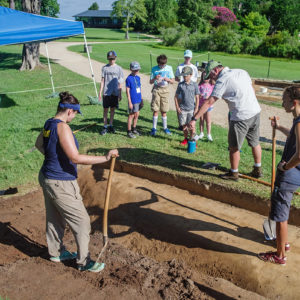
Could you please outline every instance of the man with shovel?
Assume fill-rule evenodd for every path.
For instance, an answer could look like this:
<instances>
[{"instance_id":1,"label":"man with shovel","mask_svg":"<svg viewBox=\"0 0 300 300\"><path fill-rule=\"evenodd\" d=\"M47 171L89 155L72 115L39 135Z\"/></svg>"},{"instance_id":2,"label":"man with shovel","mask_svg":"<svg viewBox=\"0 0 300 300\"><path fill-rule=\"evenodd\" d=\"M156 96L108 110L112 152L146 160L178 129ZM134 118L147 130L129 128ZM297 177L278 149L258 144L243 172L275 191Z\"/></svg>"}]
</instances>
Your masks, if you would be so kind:
<instances>
[{"instance_id":1,"label":"man with shovel","mask_svg":"<svg viewBox=\"0 0 300 300\"><path fill-rule=\"evenodd\" d=\"M246 138L250 147L251 147L254 160L254 164L253 169L250 175L257 178L262 176L261 167L261 147L259 141L260 113L261 109L256 98L251 79L249 75L246 71L239 69L230 69L227 67L223 67L221 63L213 60L208 62L205 71L206 77L216 81L216 83L212 93L193 117L190 126L194 128L196 122L219 98L223 98L227 102L230 113L230 117L228 138L230 159L231 168L228 173L222 174L220 178L238 181L239 177L238 168L240 157L240 152L244 139Z\"/></svg>"}]
</instances>

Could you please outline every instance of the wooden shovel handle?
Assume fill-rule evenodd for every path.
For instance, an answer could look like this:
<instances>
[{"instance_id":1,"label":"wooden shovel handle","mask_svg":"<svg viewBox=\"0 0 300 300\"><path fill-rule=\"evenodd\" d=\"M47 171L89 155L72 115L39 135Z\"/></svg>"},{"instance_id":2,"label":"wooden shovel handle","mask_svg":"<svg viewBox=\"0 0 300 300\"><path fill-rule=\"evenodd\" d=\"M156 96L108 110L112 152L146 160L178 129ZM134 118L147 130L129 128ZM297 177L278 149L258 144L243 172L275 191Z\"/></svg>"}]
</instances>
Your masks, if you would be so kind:
<instances>
[{"instance_id":1,"label":"wooden shovel handle","mask_svg":"<svg viewBox=\"0 0 300 300\"><path fill-rule=\"evenodd\" d=\"M272 135L272 168L271 185L271 194L273 193L275 180L276 172L276 130L273 126ZM269 117L269 120L279 120L279 117L273 116L274 117Z\"/></svg>"}]
</instances>

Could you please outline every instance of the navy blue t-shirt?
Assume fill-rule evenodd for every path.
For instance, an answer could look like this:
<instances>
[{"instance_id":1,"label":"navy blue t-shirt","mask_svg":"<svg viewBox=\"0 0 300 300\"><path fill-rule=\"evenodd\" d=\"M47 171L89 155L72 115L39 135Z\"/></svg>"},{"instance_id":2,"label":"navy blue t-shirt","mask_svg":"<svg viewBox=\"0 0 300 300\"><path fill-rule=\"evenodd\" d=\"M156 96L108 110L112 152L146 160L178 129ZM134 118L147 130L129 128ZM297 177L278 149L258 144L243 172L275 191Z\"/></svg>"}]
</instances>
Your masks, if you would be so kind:
<instances>
[{"instance_id":1,"label":"navy blue t-shirt","mask_svg":"<svg viewBox=\"0 0 300 300\"><path fill-rule=\"evenodd\" d=\"M57 132L57 124L63 121L57 119L52 118L47 120L44 126L43 133L43 145L45 152L45 157L43 165L41 170L44 176L49 179L64 180L75 180L77 177L77 165L71 162L63 150L60 145L59 138ZM73 133L74 140L77 148L79 148L78 142Z\"/></svg>"},{"instance_id":2,"label":"navy blue t-shirt","mask_svg":"<svg viewBox=\"0 0 300 300\"><path fill-rule=\"evenodd\" d=\"M296 117L298 118L294 119L292 128L291 128L289 136L287 138L284 150L282 155L282 159L280 160L288 162L293 156L296 152L296 139L295 128L298 123L300 123L300 117ZM278 170L277 173L275 185L279 185L281 181L282 182L300 186L300 164L295 167L283 172Z\"/></svg>"},{"instance_id":3,"label":"navy blue t-shirt","mask_svg":"<svg viewBox=\"0 0 300 300\"><path fill-rule=\"evenodd\" d=\"M134 76L131 74L127 77L126 82L126 87L130 88L130 95L132 104L140 103L142 99L141 94L141 88L140 77L137 75Z\"/></svg>"}]
</instances>

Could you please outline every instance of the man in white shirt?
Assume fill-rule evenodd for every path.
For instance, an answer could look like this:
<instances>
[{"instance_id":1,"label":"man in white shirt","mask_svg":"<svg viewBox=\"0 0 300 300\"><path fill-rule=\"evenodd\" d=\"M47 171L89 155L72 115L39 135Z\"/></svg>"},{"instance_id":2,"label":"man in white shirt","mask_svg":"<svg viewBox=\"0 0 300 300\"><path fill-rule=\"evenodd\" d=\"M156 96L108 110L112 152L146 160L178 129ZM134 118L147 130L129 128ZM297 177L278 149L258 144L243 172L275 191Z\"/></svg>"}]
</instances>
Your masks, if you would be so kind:
<instances>
[{"instance_id":1,"label":"man in white shirt","mask_svg":"<svg viewBox=\"0 0 300 300\"><path fill-rule=\"evenodd\" d=\"M230 112L230 116L228 140L229 146L231 168L228 173L221 175L222 179L238 180L238 168L240 157L240 152L244 139L246 138L250 147L251 147L254 160L254 166L251 175L257 178L262 176L261 167L261 147L259 143L259 136L260 114L261 109L256 98L251 79L249 75L246 71L239 69L230 69L227 67L223 67L221 63L214 61L210 61L207 65L205 70L206 74L206 78L210 78L216 81L214 89L210 97L204 103L199 111L193 117L190 126L194 127L197 120L206 112L208 108L216 102L219 98L223 98L227 102Z\"/></svg>"}]
</instances>

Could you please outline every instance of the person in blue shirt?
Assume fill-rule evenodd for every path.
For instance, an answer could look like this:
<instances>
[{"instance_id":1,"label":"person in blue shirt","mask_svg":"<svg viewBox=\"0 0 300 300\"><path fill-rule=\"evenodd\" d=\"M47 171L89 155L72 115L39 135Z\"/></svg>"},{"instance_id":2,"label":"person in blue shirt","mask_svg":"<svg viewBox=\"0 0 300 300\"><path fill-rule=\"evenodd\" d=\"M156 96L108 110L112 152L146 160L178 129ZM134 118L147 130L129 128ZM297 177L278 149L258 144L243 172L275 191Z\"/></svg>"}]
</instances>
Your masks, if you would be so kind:
<instances>
[{"instance_id":1,"label":"person in blue shirt","mask_svg":"<svg viewBox=\"0 0 300 300\"><path fill-rule=\"evenodd\" d=\"M151 73L150 80L150 84L154 84L152 91L152 95L151 108L153 112L153 126L150 135L155 136L157 131L156 126L157 128L158 112L160 111L162 116L162 120L164 132L168 135L171 135L171 133L167 126L167 113L169 109L169 84L174 84L175 78L172 67L167 64L167 56L163 54L157 57L157 61L158 65L153 67Z\"/></svg>"},{"instance_id":2,"label":"person in blue shirt","mask_svg":"<svg viewBox=\"0 0 300 300\"><path fill-rule=\"evenodd\" d=\"M139 112L142 107L141 83L140 78L137 74L138 74L141 67L139 63L133 60L130 65L131 74L127 77L126 82L126 93L128 100L128 113L129 111L128 120L128 127L127 136L130 138L135 138L140 135L136 128L139 115ZM132 121L133 123L133 129L132 126Z\"/></svg>"},{"instance_id":3,"label":"person in blue shirt","mask_svg":"<svg viewBox=\"0 0 300 300\"><path fill-rule=\"evenodd\" d=\"M286 135L287 139L281 160L278 165L274 187L274 190L271 197L271 202L270 219L276 222L277 251L273 252L269 252L259 253L258 256L261 260L281 265L286 265L286 252L290 250L290 246L288 242L288 220L293 193L299 188L300 184L300 87L292 86L285 89L283 95L283 101L282 105L287 113L292 113L294 118L291 130L279 124L276 117L271 122L272 126Z\"/></svg>"},{"instance_id":4,"label":"person in blue shirt","mask_svg":"<svg viewBox=\"0 0 300 300\"><path fill-rule=\"evenodd\" d=\"M79 187L77 181L77 164L83 164L90 165L102 163L110 160L113 155L118 156L118 149L111 150L104 156L100 156L80 154L78 151L79 146L76 138L68 124L74 119L77 113L81 114L79 102L77 98L67 92L60 92L60 99L55 117L51 118L47 120L42 131L38 137L35 146L44 156L44 160L43 165L39 173L39 182L42 188L45 200L46 214L46 235L49 255L52 262L59 262L76 258L78 269L82 271L100 272L106 266L102 263L98 263L90 259L89 249L90 219L82 200ZM63 243L63 238L66 225L68 224L72 231L77 244L77 253L67 251Z\"/></svg>"}]
</instances>

